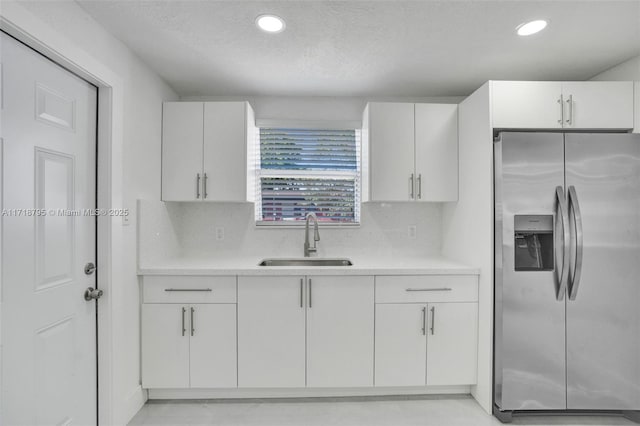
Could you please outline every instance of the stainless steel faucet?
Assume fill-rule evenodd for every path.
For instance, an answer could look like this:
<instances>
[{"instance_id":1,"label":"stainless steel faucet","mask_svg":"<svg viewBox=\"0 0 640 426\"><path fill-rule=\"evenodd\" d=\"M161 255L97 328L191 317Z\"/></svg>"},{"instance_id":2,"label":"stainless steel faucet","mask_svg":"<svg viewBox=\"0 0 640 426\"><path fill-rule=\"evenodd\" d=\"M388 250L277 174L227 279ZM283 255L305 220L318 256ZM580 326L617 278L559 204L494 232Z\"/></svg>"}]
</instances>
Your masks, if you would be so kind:
<instances>
[{"instance_id":1,"label":"stainless steel faucet","mask_svg":"<svg viewBox=\"0 0 640 426\"><path fill-rule=\"evenodd\" d=\"M304 257L310 257L312 253L316 253L317 251L316 242L320 240L319 232L318 223L316 215L312 211L306 215L305 232L304 253ZM309 234L309 225L310 219L313 219L314 225L314 238L313 247L310 247Z\"/></svg>"}]
</instances>

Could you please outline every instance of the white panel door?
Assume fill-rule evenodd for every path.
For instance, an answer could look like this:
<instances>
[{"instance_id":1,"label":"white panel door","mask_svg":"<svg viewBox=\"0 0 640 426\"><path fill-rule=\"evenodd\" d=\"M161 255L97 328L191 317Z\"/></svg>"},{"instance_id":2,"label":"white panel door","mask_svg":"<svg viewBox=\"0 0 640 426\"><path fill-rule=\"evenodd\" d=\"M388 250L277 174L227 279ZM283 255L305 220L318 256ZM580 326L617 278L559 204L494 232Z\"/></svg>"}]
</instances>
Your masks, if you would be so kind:
<instances>
[{"instance_id":1,"label":"white panel door","mask_svg":"<svg viewBox=\"0 0 640 426\"><path fill-rule=\"evenodd\" d=\"M411 201L415 195L413 182L415 167L414 156L414 103L369 103L369 145L370 201Z\"/></svg>"},{"instance_id":2,"label":"white panel door","mask_svg":"<svg viewBox=\"0 0 640 426\"><path fill-rule=\"evenodd\" d=\"M436 303L428 305L427 372L427 385L468 385L477 383L477 355L478 315L477 303Z\"/></svg>"},{"instance_id":3,"label":"white panel door","mask_svg":"<svg viewBox=\"0 0 640 426\"><path fill-rule=\"evenodd\" d=\"M164 102L163 107L162 155L162 200L167 201L195 201L203 198L203 178L202 174L203 164L203 102Z\"/></svg>"},{"instance_id":4,"label":"white panel door","mask_svg":"<svg viewBox=\"0 0 640 426\"><path fill-rule=\"evenodd\" d=\"M238 386L247 388L256 387L305 387L305 318L304 295L304 278L292 276L266 276L264 277L238 277Z\"/></svg>"},{"instance_id":5,"label":"white panel door","mask_svg":"<svg viewBox=\"0 0 640 426\"><path fill-rule=\"evenodd\" d=\"M415 104L415 140L416 162L416 200L421 201L433 201L438 202L457 201L458 197L458 130L457 105L443 104Z\"/></svg>"},{"instance_id":6,"label":"white panel door","mask_svg":"<svg viewBox=\"0 0 640 426\"><path fill-rule=\"evenodd\" d=\"M427 306L423 304L376 304L375 311L375 386L379 387L390 386L424 386L426 371L426 312Z\"/></svg>"},{"instance_id":7,"label":"white panel door","mask_svg":"<svg viewBox=\"0 0 640 426\"><path fill-rule=\"evenodd\" d=\"M634 125L633 82L629 81L603 82L598 81L594 82L562 82L563 97L565 104L564 128L589 129L632 129Z\"/></svg>"},{"instance_id":8,"label":"white panel door","mask_svg":"<svg viewBox=\"0 0 640 426\"><path fill-rule=\"evenodd\" d=\"M82 214L82 209L95 209L97 89L2 33L1 37L2 89L2 199L2 354L2 425L96 424L97 415L96 324L96 301L86 302L83 295L87 287L96 287L95 274L85 275L85 263L96 262L95 217Z\"/></svg>"},{"instance_id":9,"label":"white panel door","mask_svg":"<svg viewBox=\"0 0 640 426\"><path fill-rule=\"evenodd\" d=\"M246 102L206 102L204 106L204 167L203 196L205 200L218 201L233 201L242 202L247 200L247 124L247 108L250 108Z\"/></svg>"},{"instance_id":10,"label":"white panel door","mask_svg":"<svg viewBox=\"0 0 640 426\"><path fill-rule=\"evenodd\" d=\"M374 326L374 277L361 276L308 276L307 321L307 387L373 387Z\"/></svg>"},{"instance_id":11,"label":"white panel door","mask_svg":"<svg viewBox=\"0 0 640 426\"><path fill-rule=\"evenodd\" d=\"M497 128L511 129L515 128L524 129L562 129L563 105L561 101L562 83L557 82L507 81L491 81L492 127Z\"/></svg>"},{"instance_id":12,"label":"white panel door","mask_svg":"<svg viewBox=\"0 0 640 426\"><path fill-rule=\"evenodd\" d=\"M190 325L190 388L229 388L237 386L236 316L236 304L194 304L189 307Z\"/></svg>"},{"instance_id":13,"label":"white panel door","mask_svg":"<svg viewBox=\"0 0 640 426\"><path fill-rule=\"evenodd\" d=\"M142 304L142 384L143 388L189 388L189 344L190 332L189 317L190 313L188 305L174 304Z\"/></svg>"}]
</instances>

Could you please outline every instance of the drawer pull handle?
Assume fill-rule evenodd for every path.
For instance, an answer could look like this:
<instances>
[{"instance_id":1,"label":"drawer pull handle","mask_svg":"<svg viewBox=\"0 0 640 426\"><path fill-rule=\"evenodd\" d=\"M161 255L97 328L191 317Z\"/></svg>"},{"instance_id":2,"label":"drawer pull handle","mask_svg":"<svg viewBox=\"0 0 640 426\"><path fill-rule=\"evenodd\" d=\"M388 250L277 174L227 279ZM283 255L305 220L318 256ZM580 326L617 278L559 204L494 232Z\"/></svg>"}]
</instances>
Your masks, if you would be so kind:
<instances>
[{"instance_id":1,"label":"drawer pull handle","mask_svg":"<svg viewBox=\"0 0 640 426\"><path fill-rule=\"evenodd\" d=\"M212 290L211 288L201 289L180 289L168 288L163 291L168 292L211 292Z\"/></svg>"},{"instance_id":2,"label":"drawer pull handle","mask_svg":"<svg viewBox=\"0 0 640 426\"><path fill-rule=\"evenodd\" d=\"M426 292L433 291L452 291L452 289L450 288L407 288L406 291L409 292L415 292L428 291Z\"/></svg>"}]
</instances>

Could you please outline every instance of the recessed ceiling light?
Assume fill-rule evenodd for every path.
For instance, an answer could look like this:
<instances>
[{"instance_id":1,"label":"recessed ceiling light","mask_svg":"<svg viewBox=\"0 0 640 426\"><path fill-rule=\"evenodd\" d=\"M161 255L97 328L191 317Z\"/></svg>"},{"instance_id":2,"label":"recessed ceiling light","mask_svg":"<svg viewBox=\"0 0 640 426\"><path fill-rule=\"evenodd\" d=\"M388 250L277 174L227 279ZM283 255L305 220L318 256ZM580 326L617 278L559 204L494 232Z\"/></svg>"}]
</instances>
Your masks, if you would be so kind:
<instances>
[{"instance_id":1,"label":"recessed ceiling light","mask_svg":"<svg viewBox=\"0 0 640 426\"><path fill-rule=\"evenodd\" d=\"M543 20L535 20L533 21L527 22L520 25L516 28L518 35L522 36L526 36L531 35L537 33L542 30L547 26L547 21Z\"/></svg>"},{"instance_id":2,"label":"recessed ceiling light","mask_svg":"<svg viewBox=\"0 0 640 426\"><path fill-rule=\"evenodd\" d=\"M285 23L283 19L277 16L265 14L266 15L261 15L256 18L256 25L262 30L269 33L278 33L284 31L285 27Z\"/></svg>"}]
</instances>

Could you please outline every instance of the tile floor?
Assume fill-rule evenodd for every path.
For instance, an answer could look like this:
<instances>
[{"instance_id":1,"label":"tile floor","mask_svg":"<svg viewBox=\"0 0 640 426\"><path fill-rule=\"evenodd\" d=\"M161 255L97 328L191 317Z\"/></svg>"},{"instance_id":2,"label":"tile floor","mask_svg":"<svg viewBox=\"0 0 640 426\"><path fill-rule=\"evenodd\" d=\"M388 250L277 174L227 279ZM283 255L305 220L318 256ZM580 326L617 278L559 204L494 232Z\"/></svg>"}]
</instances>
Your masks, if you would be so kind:
<instances>
[{"instance_id":1,"label":"tile floor","mask_svg":"<svg viewBox=\"0 0 640 426\"><path fill-rule=\"evenodd\" d=\"M152 401L146 404L129 423L130 426L175 425L264 426L447 426L475 426L502 425L499 421L485 413L471 397L464 396L430 397L370 400L354 399L313 399L264 401L266 400L198 401ZM569 425L573 426L590 425L612 426L617 425L634 425L635 423L620 417L589 417L585 416L557 417L547 417L515 417L513 425Z\"/></svg>"}]
</instances>

